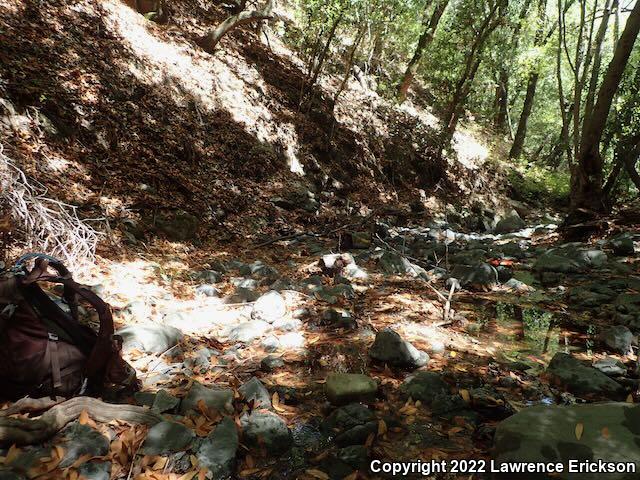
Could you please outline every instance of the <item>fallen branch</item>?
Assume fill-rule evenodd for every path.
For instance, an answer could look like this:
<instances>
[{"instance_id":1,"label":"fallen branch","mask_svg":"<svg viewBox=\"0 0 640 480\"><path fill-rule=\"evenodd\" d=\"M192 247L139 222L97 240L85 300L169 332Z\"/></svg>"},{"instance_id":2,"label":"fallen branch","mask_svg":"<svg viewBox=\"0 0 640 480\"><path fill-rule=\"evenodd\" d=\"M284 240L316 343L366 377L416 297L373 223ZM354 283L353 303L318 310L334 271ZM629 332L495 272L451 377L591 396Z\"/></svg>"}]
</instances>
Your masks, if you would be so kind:
<instances>
[{"instance_id":1,"label":"fallen branch","mask_svg":"<svg viewBox=\"0 0 640 480\"><path fill-rule=\"evenodd\" d=\"M30 413L39 412L49 409L52 407L65 401L65 397L57 397L54 399L48 397L36 399L34 398L25 397L15 402L7 408L0 411L0 417L8 417L16 414L30 412Z\"/></svg>"},{"instance_id":2,"label":"fallen branch","mask_svg":"<svg viewBox=\"0 0 640 480\"><path fill-rule=\"evenodd\" d=\"M154 425L162 420L161 416L144 407L122 404L110 404L94 398L86 397L76 397L54 406L38 418L31 419L27 418L10 418L6 417L0 418L0 446L4 447L12 445L28 445L42 442L52 437L66 425L79 417L82 412L86 410L90 417L97 422L109 422L115 420L139 424Z\"/></svg>"},{"instance_id":3,"label":"fallen branch","mask_svg":"<svg viewBox=\"0 0 640 480\"><path fill-rule=\"evenodd\" d=\"M232 30L240 26L264 20L270 20L274 18L273 10L274 4L274 0L269 0L263 8L259 10L249 11L243 11L229 17L225 20L213 30L200 40L200 44L205 51L212 53L217 45L224 36Z\"/></svg>"}]
</instances>

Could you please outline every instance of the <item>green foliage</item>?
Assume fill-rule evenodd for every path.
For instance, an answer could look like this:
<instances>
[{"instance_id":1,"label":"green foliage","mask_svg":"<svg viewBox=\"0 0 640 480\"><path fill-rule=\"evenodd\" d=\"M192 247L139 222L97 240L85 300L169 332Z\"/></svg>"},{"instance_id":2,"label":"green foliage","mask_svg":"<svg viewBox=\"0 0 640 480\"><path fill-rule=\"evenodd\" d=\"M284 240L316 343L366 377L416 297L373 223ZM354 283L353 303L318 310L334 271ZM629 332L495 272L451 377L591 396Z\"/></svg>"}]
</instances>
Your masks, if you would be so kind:
<instances>
[{"instance_id":1,"label":"green foliage","mask_svg":"<svg viewBox=\"0 0 640 480\"><path fill-rule=\"evenodd\" d=\"M570 182L570 176L568 172L563 170L554 171L539 165L529 163L520 160L511 165L507 176L510 184L514 190L522 197L527 200L535 203L539 203L547 201L551 203L563 203L568 199Z\"/></svg>"}]
</instances>

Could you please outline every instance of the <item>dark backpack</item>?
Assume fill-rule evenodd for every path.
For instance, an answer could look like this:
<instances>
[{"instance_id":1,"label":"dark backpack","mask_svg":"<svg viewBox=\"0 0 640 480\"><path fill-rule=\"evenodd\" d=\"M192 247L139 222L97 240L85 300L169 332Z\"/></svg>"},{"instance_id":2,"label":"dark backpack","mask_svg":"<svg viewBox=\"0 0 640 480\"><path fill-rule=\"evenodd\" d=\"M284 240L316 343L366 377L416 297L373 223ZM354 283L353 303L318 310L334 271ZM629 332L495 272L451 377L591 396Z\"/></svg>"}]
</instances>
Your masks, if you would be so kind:
<instances>
[{"instance_id":1,"label":"dark backpack","mask_svg":"<svg viewBox=\"0 0 640 480\"><path fill-rule=\"evenodd\" d=\"M66 267L57 259L41 254L29 254L18 261L10 276L0 280L0 310L2 314L2 324L0 328L0 397L13 400L26 396L34 397L57 396L69 397L78 395L111 396L116 393L131 393L140 388L134 370L121 356L122 338L114 333L114 326L110 307L91 290L75 282ZM96 310L100 324L98 332L80 323L78 316L78 299L82 299ZM39 282L57 283L63 286L62 299L69 309L69 314L64 310L39 286ZM31 259L35 259L35 267L29 272L24 265ZM49 268L55 270L55 274L49 273Z\"/></svg>"}]
</instances>

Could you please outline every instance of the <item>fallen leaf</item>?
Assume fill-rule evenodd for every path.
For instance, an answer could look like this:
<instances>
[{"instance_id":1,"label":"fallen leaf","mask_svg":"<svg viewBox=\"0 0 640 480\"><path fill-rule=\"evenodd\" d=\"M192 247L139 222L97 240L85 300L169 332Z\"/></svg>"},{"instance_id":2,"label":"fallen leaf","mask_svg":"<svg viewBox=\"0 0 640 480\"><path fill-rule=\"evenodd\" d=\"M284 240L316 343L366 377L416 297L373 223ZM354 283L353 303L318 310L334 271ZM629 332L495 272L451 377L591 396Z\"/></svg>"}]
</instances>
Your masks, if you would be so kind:
<instances>
[{"instance_id":1,"label":"fallen leaf","mask_svg":"<svg viewBox=\"0 0 640 480\"><path fill-rule=\"evenodd\" d=\"M633 394L629 394L627 398L626 399L626 403L632 403L630 404L634 403L634 399Z\"/></svg>"},{"instance_id":2,"label":"fallen leaf","mask_svg":"<svg viewBox=\"0 0 640 480\"><path fill-rule=\"evenodd\" d=\"M381 419L378 424L378 436L382 436L386 434L387 430L387 426L385 422Z\"/></svg>"},{"instance_id":3,"label":"fallen leaf","mask_svg":"<svg viewBox=\"0 0 640 480\"><path fill-rule=\"evenodd\" d=\"M584 427L583 423L577 423L575 429L575 435L578 440L580 440L582 436L584 431Z\"/></svg>"},{"instance_id":4,"label":"fallen leaf","mask_svg":"<svg viewBox=\"0 0 640 480\"><path fill-rule=\"evenodd\" d=\"M468 390L464 389L462 389L458 391L460 395L465 402L465 403L469 404L471 401L470 395Z\"/></svg>"},{"instance_id":5,"label":"fallen leaf","mask_svg":"<svg viewBox=\"0 0 640 480\"><path fill-rule=\"evenodd\" d=\"M309 469L305 471L305 473L321 480L329 480L329 475L324 472L321 471L316 469Z\"/></svg>"},{"instance_id":6,"label":"fallen leaf","mask_svg":"<svg viewBox=\"0 0 640 480\"><path fill-rule=\"evenodd\" d=\"M603 437L608 439L610 436L609 430L606 426L602 428L601 433Z\"/></svg>"}]
</instances>

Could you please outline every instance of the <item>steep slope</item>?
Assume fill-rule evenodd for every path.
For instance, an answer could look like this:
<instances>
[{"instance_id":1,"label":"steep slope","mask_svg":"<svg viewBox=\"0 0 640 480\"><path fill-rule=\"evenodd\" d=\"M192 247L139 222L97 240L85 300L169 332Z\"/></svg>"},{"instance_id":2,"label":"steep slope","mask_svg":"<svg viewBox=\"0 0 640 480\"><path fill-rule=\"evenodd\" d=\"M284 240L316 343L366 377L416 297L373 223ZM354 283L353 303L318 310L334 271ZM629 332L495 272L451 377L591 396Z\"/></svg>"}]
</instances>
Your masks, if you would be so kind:
<instances>
[{"instance_id":1,"label":"steep slope","mask_svg":"<svg viewBox=\"0 0 640 480\"><path fill-rule=\"evenodd\" d=\"M245 30L225 38L214 55L207 54L196 45L196 39L226 16L222 7L205 8L195 0L172 1L169 25L156 25L118 0L69 2L54 0L45 9L35 0L0 2L0 95L3 99L3 142L6 152L33 178L46 186L49 195L80 207L82 217L108 219L114 227L127 218L153 225L158 216L180 209L199 217L199 236L207 239L210 228L219 237L242 237L248 232L281 233L295 223L333 223L338 216L385 205L395 208L415 201L437 211L450 199L464 202L485 194L483 180L494 175L478 175L490 151L469 134L459 133L457 159L441 159L434 140L438 120L426 110L410 107L398 108L353 81L333 115L330 99L339 79L327 76L315 93L312 108L301 111L298 100L303 77L303 63L271 33L268 43ZM298 198L309 194L320 200L320 212L289 212L274 205L273 198Z\"/></svg>"}]
</instances>

